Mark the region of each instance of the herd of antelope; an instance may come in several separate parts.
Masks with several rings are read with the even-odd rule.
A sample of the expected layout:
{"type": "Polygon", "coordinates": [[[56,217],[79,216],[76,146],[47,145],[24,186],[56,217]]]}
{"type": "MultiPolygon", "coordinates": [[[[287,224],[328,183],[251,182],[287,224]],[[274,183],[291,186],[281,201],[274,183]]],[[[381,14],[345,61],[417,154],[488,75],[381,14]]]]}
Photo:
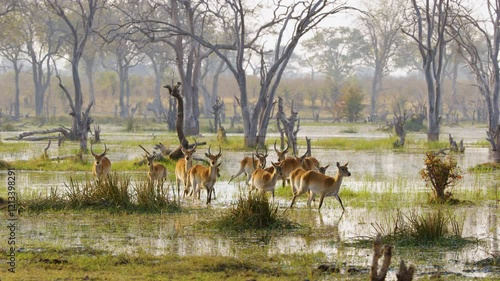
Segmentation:
{"type": "MultiPolygon", "coordinates": [[[[339,202],[344,212],[345,208],[338,193],[344,176],[348,178],[351,174],[348,170],[348,164],[342,165],[337,161],[337,173],[333,176],[326,175],[326,171],[329,166],[321,166],[318,160],[314,157],[308,156],[307,151],[302,157],[286,156],[290,147],[287,141],[286,149],[278,150],[274,142],[274,149],[277,155],[277,162],[270,161],[271,165],[266,167],[268,154],[267,147],[264,153],[259,152],[258,147],[252,156],[243,158],[240,163],[238,172],[230,177],[229,183],[242,174],[246,175],[245,182],[249,187],[250,192],[256,190],[262,193],[271,192],[273,201],[277,181],[281,179],[283,188],[288,181],[293,195],[290,208],[292,208],[297,198],[304,193],[308,193],[307,205],[310,206],[316,195],[320,197],[318,209],[323,205],[324,198],[328,196],[335,197],[339,202]]],[[[178,160],[175,166],[175,182],[178,196],[181,194],[181,186],[183,186],[184,197],[189,196],[200,199],[200,193],[203,188],[207,191],[206,204],[211,203],[212,197],[215,193],[215,183],[220,174],[220,162],[218,162],[222,155],[221,147],[216,155],[212,154],[210,146],[205,156],[209,159],[208,166],[199,164],[193,165],[193,160],[197,147],[196,141],[192,149],[181,148],[184,157],[178,160]]],[[[149,168],[147,174],[150,183],[157,186],[162,186],[167,177],[167,169],[163,164],[155,163],[156,155],[149,153],[141,146],[147,152],[145,156],[149,168]]],[[[100,154],[95,154],[91,144],[91,153],[94,158],[94,162],[92,170],[95,179],[106,179],[111,169],[111,162],[106,156],[108,148],[104,144],[104,152],[100,154]]]]}

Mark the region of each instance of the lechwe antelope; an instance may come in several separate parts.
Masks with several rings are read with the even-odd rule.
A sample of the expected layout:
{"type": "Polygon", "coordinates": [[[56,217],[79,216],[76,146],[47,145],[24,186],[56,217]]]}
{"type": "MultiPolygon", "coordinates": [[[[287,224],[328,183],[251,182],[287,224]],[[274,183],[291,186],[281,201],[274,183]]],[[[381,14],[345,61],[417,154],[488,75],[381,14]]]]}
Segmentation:
{"type": "Polygon", "coordinates": [[[252,174],[251,181],[250,193],[253,189],[257,189],[263,193],[267,191],[271,191],[273,200],[274,200],[274,192],[277,180],[281,178],[282,174],[283,163],[281,162],[276,163],[272,162],[271,163],[274,168],[272,173],[268,172],[261,168],[256,168],[252,174]]]}
{"type": "Polygon", "coordinates": [[[205,188],[207,191],[207,199],[206,203],[209,204],[211,201],[212,194],[214,191],[214,186],[218,175],[219,165],[217,161],[222,155],[220,145],[219,147],[219,153],[215,155],[212,155],[209,146],[208,153],[205,153],[206,157],[210,159],[208,167],[199,164],[192,166],[188,173],[188,183],[187,188],[191,187],[193,196],[197,197],[199,200],[201,188],[205,188]]]}
{"type": "Polygon", "coordinates": [[[186,149],[182,147],[181,150],[184,155],[184,158],[179,159],[176,164],[175,168],[176,184],[178,195],[180,195],[180,187],[181,181],[184,186],[184,197],[186,196],[189,191],[187,188],[187,181],[188,181],[187,177],[189,169],[192,167],[192,163],[193,155],[196,151],[197,146],[196,139],[195,142],[194,146],[190,149],[186,149]]]}
{"type": "Polygon", "coordinates": [[[104,146],[105,149],[103,153],[99,154],[94,153],[93,148],[93,144],[91,144],[91,153],[94,158],[94,162],[92,170],[94,177],[98,179],[102,179],[107,178],[108,175],[111,169],[111,164],[110,160],[106,157],[107,151],[107,147],[105,143],[104,146]]]}
{"type": "Polygon", "coordinates": [[[156,158],[156,154],[152,154],[154,155],[143,155],[146,157],[148,166],[149,167],[148,174],[148,178],[150,182],[150,183],[154,185],[156,183],[158,187],[162,186],[164,181],[166,180],[167,174],[167,170],[165,166],[163,164],[154,162],[156,158]]]}
{"type": "MultiPolygon", "coordinates": [[[[290,182],[292,194],[295,194],[297,190],[300,185],[300,180],[301,176],[305,174],[308,170],[305,169],[301,167],[302,168],[298,168],[293,171],[292,172],[289,177],[290,178],[290,182]]],[[[320,166],[317,171],[322,174],[325,174],[327,169],[330,165],[326,165],[328,166],[320,166]]]]}
{"type": "Polygon", "coordinates": [[[297,191],[295,192],[291,203],[290,208],[294,205],[296,198],[302,194],[309,191],[309,196],[307,204],[310,208],[311,202],[314,198],[315,194],[321,195],[320,196],[318,211],[321,207],[325,196],[334,196],[338,200],[344,212],[345,209],[340,198],[338,194],[342,181],[343,177],[348,177],[352,175],[348,170],[347,163],[342,166],[337,161],[337,166],[338,170],[337,174],[333,177],[327,176],[315,171],[308,171],[301,176],[300,180],[300,184],[297,191]]]}
{"type": "Polygon", "coordinates": [[[285,160],[280,161],[282,168],[282,173],[281,177],[282,181],[282,186],[285,187],[286,180],[289,179],[290,174],[296,169],[302,167],[302,161],[305,157],[305,155],[299,158],[297,157],[290,157],[283,159],[285,160]]]}
{"type": "Polygon", "coordinates": [[[285,149],[280,151],[280,150],[277,149],[276,145],[277,139],[274,144],[274,149],[277,154],[278,160],[279,161],[281,161],[285,159],[286,158],[286,154],[289,150],[289,145],[288,141],[285,140],[285,141],[287,145],[285,149]]]}
{"type": "Polygon", "coordinates": [[[251,177],[252,173],[255,171],[256,167],[264,168],[266,164],[266,159],[268,155],[266,147],[265,154],[259,153],[258,148],[256,148],[255,157],[253,154],[251,157],[247,157],[243,158],[244,159],[240,161],[240,167],[238,172],[230,178],[229,182],[230,182],[235,178],[244,173],[245,173],[246,177],[245,181],[247,185],[249,184],[251,177]],[[258,158],[256,159],[254,158],[256,157],[258,158]]]}

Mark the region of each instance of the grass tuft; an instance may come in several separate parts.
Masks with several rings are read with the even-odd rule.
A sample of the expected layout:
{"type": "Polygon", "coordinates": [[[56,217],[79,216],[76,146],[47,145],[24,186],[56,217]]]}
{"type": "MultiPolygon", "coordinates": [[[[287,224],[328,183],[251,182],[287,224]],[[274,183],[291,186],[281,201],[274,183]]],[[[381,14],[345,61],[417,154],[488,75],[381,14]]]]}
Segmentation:
{"type": "Polygon", "coordinates": [[[227,229],[239,231],[253,229],[286,229],[293,228],[292,222],[278,214],[278,206],[270,203],[266,196],[259,192],[249,194],[247,197],[241,195],[236,203],[229,209],[228,213],[222,216],[220,220],[216,222],[217,227],[223,229],[227,229]]]}
{"type": "Polygon", "coordinates": [[[399,210],[391,216],[386,217],[383,223],[378,223],[372,224],[376,231],[382,235],[390,243],[402,246],[437,245],[446,246],[464,246],[469,240],[462,238],[463,222],[458,220],[454,214],[450,212],[446,212],[440,209],[426,213],[417,213],[415,210],[408,213],[404,213],[399,210]]]}
{"type": "Polygon", "coordinates": [[[147,181],[137,183],[137,186],[131,184],[130,176],[118,176],[115,172],[106,179],[100,180],[87,180],[84,182],[79,182],[70,177],[69,183],[65,183],[66,189],[62,194],[58,192],[56,188],[52,188],[49,194],[45,195],[37,194],[33,194],[26,199],[21,200],[22,206],[28,210],[34,211],[73,209],[84,209],[84,208],[134,211],[149,212],[176,212],[180,210],[180,206],[178,202],[169,198],[167,190],[163,186],[159,187],[153,185],[147,181]]]}

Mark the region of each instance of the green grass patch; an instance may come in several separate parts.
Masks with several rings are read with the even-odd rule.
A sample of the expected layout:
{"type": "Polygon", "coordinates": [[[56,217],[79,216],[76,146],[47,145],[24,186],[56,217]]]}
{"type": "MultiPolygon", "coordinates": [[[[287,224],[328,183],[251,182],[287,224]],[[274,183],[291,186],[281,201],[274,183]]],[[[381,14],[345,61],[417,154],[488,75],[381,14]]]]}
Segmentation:
{"type": "Polygon", "coordinates": [[[165,184],[162,186],[153,185],[147,181],[138,181],[133,185],[129,176],[120,175],[113,173],[106,179],[98,180],[88,179],[82,182],[74,180],[70,177],[69,183],[65,183],[66,188],[64,191],[60,191],[55,188],[51,188],[48,194],[33,193],[24,195],[20,198],[21,206],[28,211],[38,212],[50,210],[87,209],[106,209],[114,211],[164,212],[176,212],[180,211],[180,205],[175,198],[169,198],[168,186],[165,184]]]}
{"type": "Polygon", "coordinates": [[[457,248],[462,247],[472,242],[475,243],[478,241],[462,238],[462,234],[464,222],[459,219],[452,211],[443,208],[439,208],[420,213],[413,210],[405,213],[398,209],[394,212],[389,214],[379,222],[373,224],[374,229],[383,236],[383,239],[388,243],[399,246],[433,246],[457,248]]]}
{"type": "Polygon", "coordinates": [[[315,140],[314,145],[319,147],[331,149],[346,150],[366,150],[389,149],[393,149],[393,142],[397,139],[393,138],[383,138],[371,139],[349,138],[324,138],[315,140]]]}
{"type": "Polygon", "coordinates": [[[496,171],[500,170],[500,163],[490,162],[486,163],[482,163],[468,169],[468,171],[478,173],[487,173],[496,171]]]}
{"type": "Polygon", "coordinates": [[[256,229],[290,229],[294,227],[293,223],[283,216],[278,213],[278,206],[270,203],[266,195],[259,192],[254,192],[247,196],[241,195],[240,196],[235,204],[227,210],[227,213],[223,214],[220,219],[215,222],[216,228],[238,231],[256,229]]]}
{"type": "MultiPolygon", "coordinates": [[[[264,280],[316,280],[329,276],[314,269],[315,265],[325,258],[322,254],[269,255],[258,252],[248,253],[241,257],[214,256],[210,255],[193,256],[167,255],[155,256],[142,251],[131,254],[116,254],[87,247],[75,248],[56,248],[47,246],[39,250],[26,250],[17,254],[18,263],[15,274],[4,274],[1,280],[45,280],[201,280],[264,280]]],[[[5,255],[5,249],[0,252],[5,255]]]]}

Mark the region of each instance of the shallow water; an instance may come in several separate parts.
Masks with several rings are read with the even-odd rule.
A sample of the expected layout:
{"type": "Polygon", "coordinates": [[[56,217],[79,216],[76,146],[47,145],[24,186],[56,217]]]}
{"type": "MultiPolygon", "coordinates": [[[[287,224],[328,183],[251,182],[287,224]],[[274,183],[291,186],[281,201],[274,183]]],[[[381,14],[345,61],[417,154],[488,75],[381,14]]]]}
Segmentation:
{"type": "MultiPolygon", "coordinates": [[[[41,242],[66,247],[89,247],[119,253],[133,253],[143,250],[152,254],[207,255],[240,256],[246,251],[265,251],[270,254],[313,253],[322,252],[326,257],[325,262],[345,261],[349,265],[370,267],[372,251],[343,245],[363,237],[373,237],[377,234],[373,225],[390,216],[394,210],[360,207],[348,198],[342,198],[347,211],[341,216],[340,204],[332,198],[326,198],[321,212],[306,207],[306,195],[300,197],[294,209],[287,210],[291,198],[278,197],[276,201],[286,215],[299,224],[321,229],[321,233],[331,233],[326,237],[304,236],[293,233],[277,235],[256,234],[252,236],[201,235],[192,227],[199,221],[211,220],[206,209],[221,210],[228,207],[243,193],[247,191],[242,175],[231,183],[226,182],[239,168],[239,160],[252,152],[223,153],[222,164],[222,179],[216,185],[216,198],[209,207],[204,204],[204,192],[200,203],[187,198],[184,203],[192,212],[179,214],[147,215],[117,216],[110,219],[110,215],[64,214],[62,218],[57,216],[39,215],[32,217],[23,217],[20,223],[20,243],[25,250],[30,250],[41,242]]],[[[344,188],[356,191],[364,190],[373,194],[387,192],[406,194],[425,193],[429,191],[418,174],[423,165],[424,155],[417,153],[394,152],[348,151],[315,148],[314,141],[312,151],[322,165],[331,164],[326,174],[332,174],[336,171],[335,162],[348,163],[352,176],[343,180],[340,197],[344,188]]],[[[436,266],[443,267],[442,271],[456,272],[470,277],[500,276],[500,270],[495,268],[484,271],[472,268],[468,264],[500,253],[498,241],[500,235],[498,230],[499,220],[497,202],[487,202],[481,206],[465,205],[453,208],[455,213],[463,222],[463,237],[472,237],[484,242],[464,249],[446,251],[430,248],[420,249],[417,254],[411,251],[400,251],[396,246],[394,260],[404,260],[417,265],[418,273],[436,271],[436,266]]],[[[467,173],[467,169],[481,163],[493,161],[488,149],[469,146],[484,138],[484,128],[474,129],[448,128],[446,133],[452,133],[455,139],[464,139],[466,150],[464,154],[456,157],[459,166],[464,172],[464,176],[454,190],[477,192],[497,189],[500,178],[494,173],[478,175],[467,173]]],[[[90,172],[55,172],[17,171],[16,185],[21,193],[48,193],[52,187],[64,192],[70,175],[75,179],[83,181],[90,176],[90,172]]],[[[343,128],[339,127],[327,131],[322,127],[303,127],[299,135],[315,138],[329,136],[364,138],[385,138],[388,134],[371,128],[352,134],[341,133],[343,128]]],[[[40,152],[46,144],[36,143],[21,155],[7,153],[0,157],[5,160],[23,158],[27,159],[40,152]]],[[[142,151],[135,146],[120,153],[110,153],[111,161],[140,158],[142,151]]],[[[275,153],[270,146],[268,161],[275,161],[275,153]]],[[[142,172],[127,173],[134,179],[140,178],[142,172]]],[[[128,134],[120,133],[106,138],[125,138],[128,134]]],[[[150,133],[139,134],[138,139],[150,139],[150,133]]],[[[56,152],[65,155],[71,148],[62,148],[56,152]]],[[[391,272],[388,280],[395,280],[395,273],[391,272]]],[[[424,139],[425,134],[411,136],[424,139]]],[[[201,158],[204,149],[197,149],[201,158]]],[[[113,152],[113,144],[108,147],[113,152]]],[[[271,134],[268,139],[277,137],[271,134]]]]}

